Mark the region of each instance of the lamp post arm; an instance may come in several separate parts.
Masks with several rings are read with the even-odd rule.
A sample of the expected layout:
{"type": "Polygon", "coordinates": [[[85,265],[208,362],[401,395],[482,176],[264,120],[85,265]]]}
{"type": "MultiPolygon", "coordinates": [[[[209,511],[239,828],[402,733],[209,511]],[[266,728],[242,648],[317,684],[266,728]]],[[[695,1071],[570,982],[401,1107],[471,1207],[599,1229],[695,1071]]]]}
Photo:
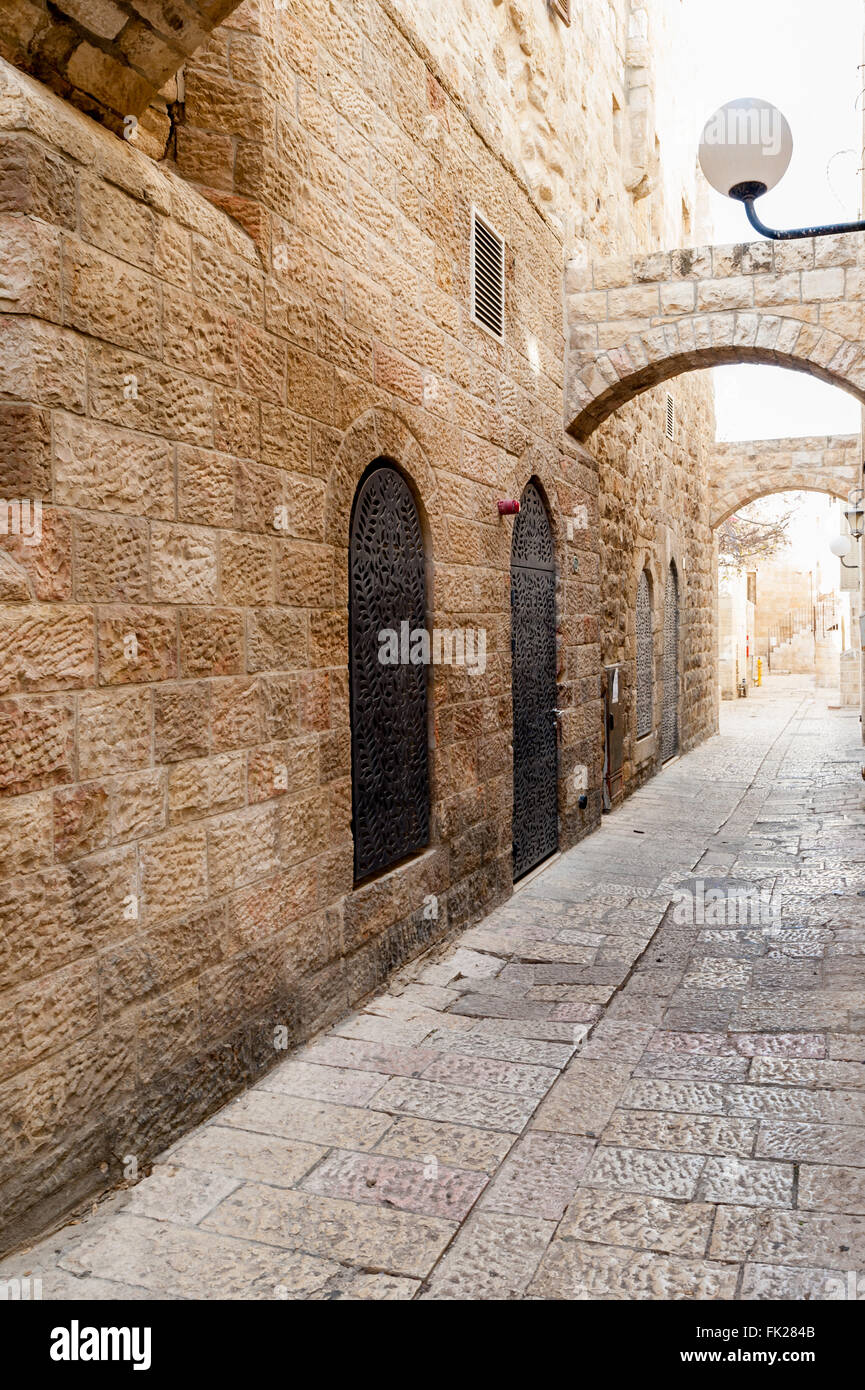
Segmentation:
{"type": "Polygon", "coordinates": [[[781,230],[770,228],[763,223],[756,211],[754,194],[741,197],[750,225],[761,235],[772,240],[793,240],[865,230],[865,220],[788,230],[781,230]]]}

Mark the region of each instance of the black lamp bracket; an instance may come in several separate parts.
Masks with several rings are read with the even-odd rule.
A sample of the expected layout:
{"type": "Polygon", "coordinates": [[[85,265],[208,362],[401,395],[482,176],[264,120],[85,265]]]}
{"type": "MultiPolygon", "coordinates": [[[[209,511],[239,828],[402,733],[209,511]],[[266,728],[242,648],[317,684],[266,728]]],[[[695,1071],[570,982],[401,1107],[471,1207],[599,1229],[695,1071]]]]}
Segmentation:
{"type": "Polygon", "coordinates": [[[743,203],[750,224],[758,234],[772,240],[790,240],[841,234],[849,232],[865,230],[865,220],[785,230],[773,229],[764,224],[755,210],[755,200],[767,193],[767,186],[761,182],[747,181],[736,185],[729,190],[729,196],[743,203]]]}

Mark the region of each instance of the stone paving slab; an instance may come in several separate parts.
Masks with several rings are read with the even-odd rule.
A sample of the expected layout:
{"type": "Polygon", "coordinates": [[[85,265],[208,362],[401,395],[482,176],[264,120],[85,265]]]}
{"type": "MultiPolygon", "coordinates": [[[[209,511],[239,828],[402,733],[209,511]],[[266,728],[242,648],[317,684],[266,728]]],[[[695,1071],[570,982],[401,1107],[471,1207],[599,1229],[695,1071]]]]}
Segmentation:
{"type": "Polygon", "coordinates": [[[772,1207],[793,1207],[795,1176],[792,1164],[764,1162],[749,1158],[709,1158],[703,1170],[698,1187],[698,1196],[708,1203],[725,1203],[772,1207]]]}
{"type": "Polygon", "coordinates": [[[761,1123],[755,1150],[757,1156],[800,1162],[835,1163],[865,1168],[865,1132],[856,1127],[821,1125],[793,1122],[785,1123],[761,1123]]]}
{"type": "MultiPolygon", "coordinates": [[[[247,1235],[241,1242],[195,1228],[123,1214],[74,1242],[58,1261],[63,1270],[86,1279],[93,1274],[142,1287],[158,1298],[165,1293],[176,1298],[235,1298],[270,1299],[281,1295],[276,1291],[286,1289],[292,1297],[308,1296],[339,1272],[340,1265],[332,1259],[312,1257],[308,1253],[278,1250],[247,1235]]],[[[42,1294],[52,1296],[46,1283],[42,1294]]]]}
{"type": "Polygon", "coordinates": [[[707,1247],[715,1212],[715,1207],[706,1202],[680,1202],[644,1195],[584,1188],[579,1191],[568,1208],[557,1234],[562,1238],[613,1246],[639,1248],[673,1255],[702,1256],[707,1247]]]}
{"type": "Polygon", "coordinates": [[[294,1186],[330,1152],[326,1147],[279,1138],[273,1135],[214,1125],[195,1131],[170,1151],[171,1165],[201,1169],[239,1179],[265,1182],[275,1186],[294,1186]]]}
{"type": "Polygon", "coordinates": [[[658,1150],[645,1150],[618,1145],[597,1147],[583,1180],[584,1186],[688,1200],[695,1197],[698,1181],[705,1165],[705,1156],[658,1150]]]}
{"type": "Polygon", "coordinates": [[[528,1291],[538,1297],[576,1300],[615,1299],[713,1300],[734,1298],[737,1274],[735,1266],[714,1262],[665,1256],[652,1251],[635,1251],[630,1248],[589,1244],[574,1240],[555,1240],[551,1244],[538,1273],[528,1291]]]}
{"type": "Polygon", "coordinates": [[[782,1262],[793,1265],[800,1263],[851,1270],[862,1270],[865,1265],[865,1218],[845,1214],[792,1210],[758,1210],[735,1205],[719,1206],[709,1252],[718,1259],[746,1259],[764,1263],[782,1262]]]}
{"type": "Polygon", "coordinates": [[[645,1150],[658,1150],[719,1156],[746,1156],[752,1152],[758,1128],[756,1121],[710,1115],[699,1115],[660,1111],[638,1111],[621,1109],[616,1111],[603,1132],[603,1143],[610,1145],[622,1145],[645,1150]]]}
{"type": "Polygon", "coordinates": [[[522,1131],[534,1111],[535,1102],[530,1098],[462,1085],[444,1084],[411,1078],[392,1078],[376,1095],[369,1104],[390,1114],[408,1114],[421,1118],[442,1120],[507,1131],[516,1134],[522,1131]]]}
{"type": "Polygon", "coordinates": [[[304,1099],[253,1088],[219,1113],[221,1125],[329,1146],[344,1145],[363,1150],[372,1148],[388,1128],[390,1121],[387,1116],[373,1113],[367,1110],[304,1099]]]}
{"type": "Polygon", "coordinates": [[[463,1125],[398,1116],[375,1147],[375,1152],[388,1154],[399,1157],[430,1159],[457,1167],[491,1173],[497,1170],[513,1145],[513,1137],[509,1133],[463,1125]]]}
{"type": "Polygon", "coordinates": [[[607,819],[599,831],[550,865],[485,921],[401,971],[387,990],[282,1061],[265,1078],[169,1149],[140,1183],[0,1265],[0,1279],[30,1273],[42,1277],[44,1297],[202,1299],[836,1299],[848,1296],[850,1271],[865,1269],[865,900],[865,820],[857,724],[799,678],[774,678],[751,699],[722,707],[722,735],[676,760],[607,819]],[[720,889],[723,920],[697,920],[696,903],[720,889]],[[734,895],[752,891],[747,921],[734,895]]]}
{"type": "Polygon", "coordinates": [[[431,1278],[427,1290],[421,1297],[428,1299],[485,1299],[506,1300],[517,1299],[523,1296],[555,1231],[556,1221],[494,1213],[478,1213],[471,1217],[431,1278]]]}
{"type": "Polygon", "coordinates": [[[740,1296],[745,1301],[783,1301],[788,1300],[835,1301],[847,1298],[847,1281],[842,1270],[837,1269],[797,1268],[780,1265],[764,1265],[757,1263],[746,1263],[740,1296]]]}
{"type": "Polygon", "coordinates": [[[436,1161],[432,1173],[425,1161],[335,1150],[300,1184],[303,1190],[328,1196],[385,1206],[395,1209],[460,1221],[466,1216],[486,1185],[486,1176],[472,1170],[446,1167],[436,1161]]]}
{"type": "Polygon", "coordinates": [[[390,1273],[421,1277],[428,1275],[457,1228],[454,1222],[370,1204],[249,1183],[234,1191],[203,1221],[201,1229],[331,1259],[357,1267],[386,1269],[390,1273]]]}
{"type": "Polygon", "coordinates": [[[480,1209],[519,1215],[535,1216],[558,1221],[562,1216],[579,1179],[585,1170],[594,1150],[593,1142],[568,1135],[530,1131],[521,1138],[512,1150],[481,1199],[480,1209]]]}
{"type": "Polygon", "coordinates": [[[798,1206],[803,1209],[819,1209],[865,1216],[865,1170],[831,1164],[823,1165],[802,1164],[799,1169],[798,1206]]]}
{"type": "Polygon", "coordinates": [[[321,1066],[305,1062],[287,1062],[276,1068],[261,1081],[261,1089],[313,1099],[331,1101],[352,1106],[363,1106],[386,1084],[388,1077],[381,1073],[329,1066],[321,1066]]]}

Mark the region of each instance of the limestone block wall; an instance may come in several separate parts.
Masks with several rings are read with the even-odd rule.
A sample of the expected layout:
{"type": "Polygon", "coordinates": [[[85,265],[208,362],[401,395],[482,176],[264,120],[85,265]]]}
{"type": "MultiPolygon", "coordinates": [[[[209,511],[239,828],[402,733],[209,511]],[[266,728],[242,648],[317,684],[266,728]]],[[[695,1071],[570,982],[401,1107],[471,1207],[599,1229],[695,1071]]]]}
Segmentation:
{"type": "MultiPolygon", "coordinates": [[[[38,77],[76,106],[120,134],[131,117],[141,117],[168,80],[220,22],[237,7],[241,0],[117,0],[12,0],[0,6],[0,56],[38,77]]],[[[166,138],[169,121],[164,109],[151,115],[153,136],[166,138]]]]}
{"type": "Polygon", "coordinates": [[[843,707],[858,707],[860,702],[858,660],[859,655],[857,651],[851,649],[840,653],[839,665],[840,699],[843,707]]]}
{"type": "MultiPolygon", "coordinates": [[[[400,0],[394,7],[409,18],[492,139],[508,153],[546,216],[562,234],[568,268],[566,286],[582,283],[589,257],[640,255],[706,232],[693,149],[678,142],[699,104],[685,52],[689,34],[679,4],[588,1],[571,7],[570,27],[536,1],[460,0],[430,7],[425,0],[400,0]],[[666,76],[660,116],[656,110],[657,70],[666,76]]],[[[679,377],[673,387],[679,414],[677,442],[667,440],[664,427],[666,392],[658,389],[620,411],[585,442],[600,470],[602,663],[621,661],[628,721],[623,782],[626,793],[657,768],[657,740],[642,747],[640,763],[635,763],[635,602],[639,569],[648,563],[655,578],[656,723],[660,720],[664,569],[688,549],[689,576],[680,573],[682,609],[681,723],[685,747],[717,728],[716,659],[712,581],[712,541],[703,479],[710,465],[705,447],[714,437],[713,393],[708,373],[679,377]]]]}
{"type": "Polygon", "coordinates": [[[694,377],[680,398],[681,436],[663,443],[664,392],[648,393],[597,432],[587,450],[563,431],[563,232],[537,193],[392,4],[286,3],[242,6],[187,63],[166,162],[159,164],[11,66],[0,66],[0,228],[4,249],[0,351],[0,495],[41,502],[41,541],[7,534],[0,545],[0,748],[0,1198],[4,1244],[16,1241],[135,1160],[140,1164],[278,1059],[280,1050],[339,1016],[433,938],[485,914],[511,891],[510,531],[495,505],[537,478],[549,503],[558,569],[559,826],[563,849],[600,819],[601,659],[633,660],[632,610],[645,551],[659,571],[675,555],[683,591],[682,712],[685,744],[712,729],[711,550],[702,459],[712,415],[707,385],[694,377]],[[359,476],[376,457],[391,458],[412,481],[427,535],[431,615],[439,626],[486,628],[489,649],[484,676],[444,667],[431,671],[433,836],[428,851],[359,888],[353,887],[347,651],[347,551],[350,505],[359,476]],[[506,341],[500,345],[469,319],[469,223],[473,202],[501,229],[507,244],[506,341]],[[586,768],[590,805],[578,808],[586,768]]]}
{"type": "MultiPolygon", "coordinates": [[[[279,9],[239,10],[184,70],[185,104],[173,138],[178,168],[211,199],[240,219],[260,246],[266,246],[269,209],[270,255],[289,259],[287,281],[302,284],[304,248],[296,234],[285,242],[279,218],[304,203],[299,227],[327,245],[328,216],[342,229],[341,204],[365,196],[366,170],[355,154],[355,128],[369,130],[373,117],[366,92],[384,90],[373,55],[384,24],[423,58],[429,75],[429,111],[414,127],[414,161],[436,170],[426,211],[456,255],[465,243],[469,197],[484,201],[483,183],[475,196],[447,175],[446,156],[468,122],[480,149],[504,160],[528,202],[559,242],[568,267],[565,288],[589,251],[627,256],[649,251],[678,223],[683,203],[695,200],[693,161],[671,160],[661,184],[649,179],[637,194],[628,182],[636,158],[648,169],[652,159],[623,136],[608,96],[623,74],[646,89],[635,105],[642,133],[653,149],[657,138],[648,96],[661,37],[667,63],[683,40],[678,7],[661,0],[647,11],[628,0],[574,7],[568,28],[542,4],[462,0],[436,7],[405,0],[365,6],[354,28],[345,10],[331,4],[326,12],[304,0],[288,0],[279,9]],[[314,86],[315,56],[323,47],[348,69],[339,78],[326,67],[324,85],[338,118],[329,122],[314,86]],[[296,90],[277,76],[289,55],[301,55],[296,90]]],[[[636,585],[635,556],[647,544],[668,564],[674,549],[669,527],[683,534],[694,520],[700,528],[693,582],[682,608],[694,648],[682,689],[683,726],[694,741],[716,727],[711,673],[716,659],[711,594],[704,588],[711,537],[707,527],[704,444],[715,435],[709,375],[697,374],[676,381],[681,431],[677,444],[665,439],[666,392],[656,391],[591,437],[589,452],[600,465],[603,508],[634,510],[642,487],[629,459],[636,448],[656,499],[642,515],[639,541],[628,526],[597,537],[617,614],[602,639],[607,652],[620,650],[617,626],[634,623],[630,587],[636,585]],[[604,460],[615,459],[607,480],[604,460]]],[[[522,372],[549,352],[541,321],[527,302],[517,348],[522,372]]],[[[429,359],[430,337],[407,350],[440,373],[440,358],[429,359]]],[[[368,281],[348,285],[353,303],[370,287],[368,281]]],[[[439,380],[428,373],[425,391],[439,390],[439,380]]],[[[400,84],[392,92],[398,107],[405,102],[400,84]]],[[[373,244],[381,255],[385,234],[373,244]]],[[[384,313],[372,319],[377,334],[384,313]]]]}
{"type": "MultiPolygon", "coordinates": [[[[587,0],[572,6],[569,25],[543,0],[357,0],[349,7],[356,25],[367,30],[376,23],[376,11],[405,20],[429,47],[447,79],[471,102],[494,144],[513,161],[557,223],[570,246],[607,250],[647,238],[669,243],[690,236],[699,197],[692,149],[682,146],[681,131],[695,127],[696,75],[687,61],[689,37],[678,0],[587,0]],[[656,102],[656,73],[660,65],[664,83],[663,101],[656,102]],[[578,209],[571,198],[575,186],[586,192],[578,209]]],[[[173,120],[182,118],[185,64],[197,63],[206,38],[232,15],[236,31],[257,34],[261,15],[292,16],[289,0],[99,0],[11,0],[0,8],[0,55],[27,71],[112,130],[128,137],[133,117],[141,147],[158,159],[163,154],[173,120]]],[[[335,34],[343,24],[343,8],[326,3],[318,5],[320,23],[335,34]]],[[[233,54],[240,70],[244,44],[238,43],[233,54]]]]}
{"type": "Polygon", "coordinates": [[[720,696],[722,700],[738,698],[738,682],[744,678],[750,682],[756,674],[756,607],[747,598],[747,582],[745,573],[726,573],[720,579],[718,602],[718,672],[720,696]]]}
{"type": "Polygon", "coordinates": [[[680,604],[679,673],[679,724],[682,750],[701,741],[717,729],[717,630],[715,608],[714,536],[709,522],[707,444],[714,431],[713,399],[708,375],[698,373],[672,382],[677,420],[675,440],[665,436],[666,392],[649,391],[618,411],[590,439],[600,470],[601,560],[601,635],[603,664],[622,663],[626,713],[624,784],[626,794],[659,769],[659,732],[663,702],[663,629],[666,574],[672,561],[678,576],[680,604]],[[655,658],[653,738],[636,746],[636,589],[643,568],[651,577],[655,658]]]}
{"type": "Polygon", "coordinates": [[[790,619],[791,614],[797,615],[795,626],[807,631],[810,647],[810,666],[806,669],[813,670],[814,657],[811,612],[815,597],[820,587],[808,570],[783,556],[756,565],[757,581],[756,652],[766,664],[769,653],[769,632],[790,619]]]}
{"type": "Polygon", "coordinates": [[[688,243],[695,232],[708,232],[700,216],[701,201],[693,147],[681,139],[683,130],[699,129],[700,97],[694,65],[688,61],[689,35],[680,0],[583,0],[570,6],[569,25],[543,0],[389,0],[429,46],[447,76],[477,112],[495,144],[508,154],[561,232],[569,257],[615,255],[640,247],[688,243]],[[656,99],[659,68],[664,80],[663,100],[656,99]]]}
{"type": "Polygon", "coordinates": [[[146,1158],[274,1061],[285,1046],[343,1012],[434,936],[480,916],[511,891],[509,522],[494,505],[538,476],[551,506],[560,574],[561,841],[565,846],[599,815],[597,471],[562,429],[561,246],[514,181],[445,99],[399,34],[384,34],[379,74],[392,73],[400,104],[387,122],[344,76],[330,80],[367,135],[318,98],[316,129],[352,131],[351,157],[377,179],[348,187],[350,164],[318,147],[302,183],[265,161],[279,212],[262,205],[259,243],[178,177],[99,128],[14,69],[3,67],[5,180],[2,494],[41,501],[42,544],[7,535],[2,556],[2,988],[0,992],[0,1200],[8,1243],[120,1169],[125,1155],[146,1158]],[[346,627],[348,514],[355,485],[370,461],[384,454],[411,476],[428,528],[433,612],[439,625],[487,628],[487,674],[434,671],[433,836],[429,852],[353,892],[346,627]],[[468,207],[475,195],[508,235],[508,344],[500,347],[467,319],[468,207]],[[435,107],[455,129],[429,156],[416,158],[413,136],[435,107]],[[590,767],[591,808],[579,811],[574,765],[590,767]],[[582,512],[590,524],[569,538],[564,518],[582,512]],[[535,364],[524,353],[528,336],[539,343],[535,364]]]}

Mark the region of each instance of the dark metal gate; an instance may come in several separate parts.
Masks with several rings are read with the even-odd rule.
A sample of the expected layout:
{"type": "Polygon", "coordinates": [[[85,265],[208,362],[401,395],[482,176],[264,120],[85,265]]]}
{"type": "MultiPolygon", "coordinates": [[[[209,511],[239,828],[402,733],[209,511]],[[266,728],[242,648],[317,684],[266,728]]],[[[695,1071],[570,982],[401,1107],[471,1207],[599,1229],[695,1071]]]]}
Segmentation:
{"type": "Polygon", "coordinates": [[[639,576],[636,606],[636,681],[637,739],[651,734],[653,725],[653,688],[654,646],[652,628],[652,614],[651,591],[648,577],[644,569],[639,576]]]}
{"type": "Polygon", "coordinates": [[[661,761],[667,761],[677,753],[679,748],[679,683],[678,660],[679,630],[679,598],[678,581],[675,567],[671,563],[666,578],[664,612],[663,704],[661,730],[661,761]]]}
{"type": "Polygon", "coordinates": [[[514,879],[519,878],[558,849],[557,732],[556,723],[556,582],[553,540],[545,505],[538,489],[530,482],[524,491],[513,534],[511,557],[512,667],[514,781],[513,832],[514,879]]]}
{"type": "Polygon", "coordinates": [[[356,879],[385,868],[426,845],[429,840],[429,788],[426,666],[406,660],[409,633],[426,625],[425,555],[418,513],[407,482],[394,468],[384,464],[370,471],[358,488],[352,513],[349,560],[349,624],[354,862],[356,879]],[[385,633],[393,633],[396,661],[381,661],[385,633]]]}

